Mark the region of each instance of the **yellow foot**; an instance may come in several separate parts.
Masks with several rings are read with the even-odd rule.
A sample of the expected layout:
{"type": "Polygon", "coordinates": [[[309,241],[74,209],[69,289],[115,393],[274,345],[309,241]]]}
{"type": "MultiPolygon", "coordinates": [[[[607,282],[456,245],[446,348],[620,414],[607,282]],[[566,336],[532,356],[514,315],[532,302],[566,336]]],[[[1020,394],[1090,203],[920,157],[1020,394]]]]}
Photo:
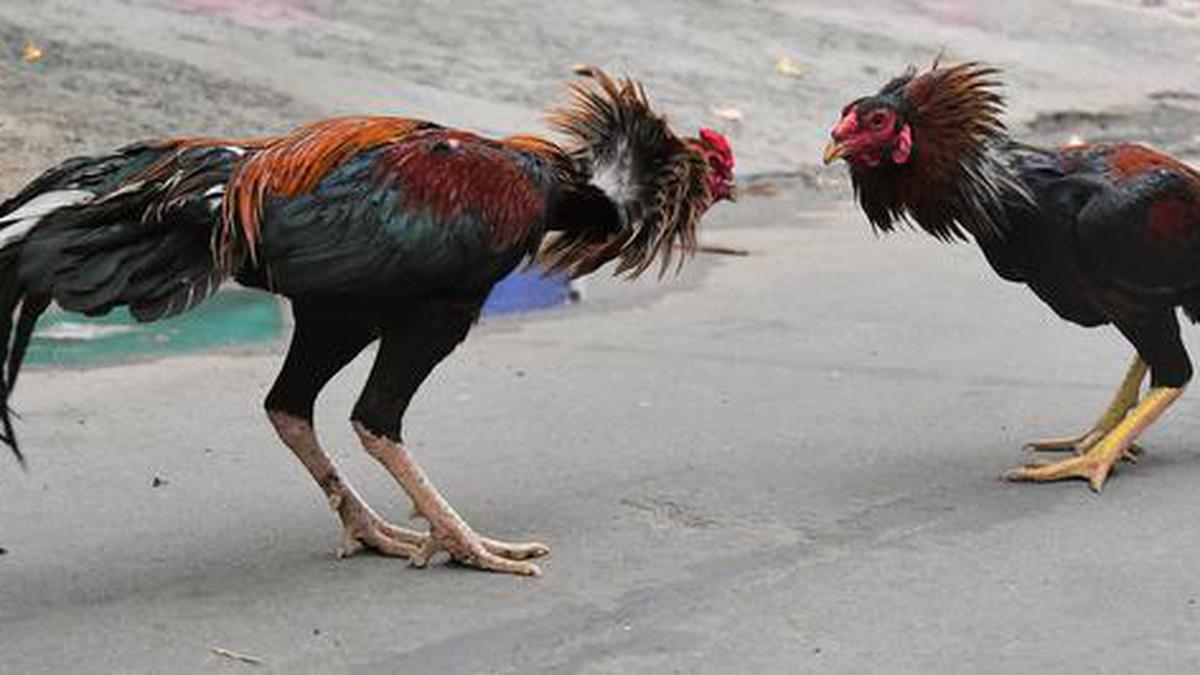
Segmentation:
{"type": "Polygon", "coordinates": [[[1083,454],[1104,436],[1104,431],[1098,428],[1093,428],[1087,432],[1076,436],[1044,439],[1040,439],[1029,442],[1023,446],[1025,450],[1037,452],[1073,452],[1077,454],[1083,454]]]}
{"type": "Polygon", "coordinates": [[[1107,477],[1112,470],[1113,462],[1107,462],[1092,453],[1052,463],[1029,464],[1017,469],[1011,470],[1003,474],[1006,480],[1017,482],[1050,482],[1071,479],[1086,479],[1093,491],[1100,492],[1107,477]]]}
{"type": "MultiPolygon", "coordinates": [[[[1148,370],[1147,366],[1139,357],[1135,356],[1112,401],[1091,429],[1077,436],[1038,440],[1026,444],[1025,449],[1033,451],[1071,451],[1078,455],[1085,454],[1123,421],[1130,411],[1137,407],[1141,383],[1146,377],[1148,370]]],[[[1127,454],[1126,459],[1136,461],[1127,454]]]]}
{"type": "MultiPolygon", "coordinates": [[[[1077,455],[1082,456],[1103,439],[1107,431],[1099,428],[1095,428],[1085,433],[1072,437],[1044,439],[1035,440],[1025,444],[1024,449],[1028,451],[1039,452],[1071,452],[1077,455]]],[[[1144,451],[1139,445],[1133,444],[1122,454],[1122,460],[1128,462],[1136,464],[1144,451]]]]}
{"type": "Polygon", "coordinates": [[[1103,438],[1093,444],[1085,454],[1055,463],[1030,465],[1005,473],[1005,479],[1016,481],[1045,482],[1076,478],[1087,480],[1094,491],[1099,492],[1115,464],[1133,451],[1135,457],[1134,440],[1149,426],[1181,395],[1183,389],[1170,387],[1152,387],[1145,397],[1103,438]]]}

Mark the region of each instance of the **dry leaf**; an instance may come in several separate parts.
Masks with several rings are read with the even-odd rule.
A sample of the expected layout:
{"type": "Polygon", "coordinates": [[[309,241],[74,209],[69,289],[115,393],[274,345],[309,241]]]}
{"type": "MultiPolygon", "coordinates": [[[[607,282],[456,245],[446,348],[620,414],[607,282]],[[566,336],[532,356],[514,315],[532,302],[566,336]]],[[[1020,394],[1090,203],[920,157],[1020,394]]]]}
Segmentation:
{"type": "Polygon", "coordinates": [[[264,662],[259,658],[218,647],[212,647],[211,650],[214,654],[222,657],[255,665],[260,665],[264,662]]]}
{"type": "Polygon", "coordinates": [[[741,122],[744,116],[740,109],[733,107],[726,107],[714,106],[710,108],[713,115],[725,120],[733,122],[741,122]]]}
{"type": "Polygon", "coordinates": [[[775,64],[775,69],[778,73],[788,77],[802,77],[804,74],[804,67],[798,62],[788,57],[784,56],[779,58],[775,64]]]}
{"type": "Polygon", "coordinates": [[[739,192],[747,195],[758,196],[773,196],[778,194],[780,190],[778,185],[772,182],[764,181],[755,181],[747,183],[744,187],[739,186],[739,192]]]}
{"type": "Polygon", "coordinates": [[[29,40],[22,49],[21,54],[22,61],[29,63],[34,63],[39,61],[43,58],[44,52],[37,44],[29,40]]]}

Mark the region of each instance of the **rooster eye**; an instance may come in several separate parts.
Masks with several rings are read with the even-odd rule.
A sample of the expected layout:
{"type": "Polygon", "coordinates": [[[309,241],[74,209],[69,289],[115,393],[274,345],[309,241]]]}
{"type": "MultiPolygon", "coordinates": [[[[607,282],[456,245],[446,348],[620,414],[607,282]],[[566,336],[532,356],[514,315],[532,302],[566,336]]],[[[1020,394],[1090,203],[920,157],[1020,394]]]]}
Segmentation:
{"type": "Polygon", "coordinates": [[[881,130],[885,125],[888,117],[882,113],[871,116],[869,123],[872,130],[881,130]]]}

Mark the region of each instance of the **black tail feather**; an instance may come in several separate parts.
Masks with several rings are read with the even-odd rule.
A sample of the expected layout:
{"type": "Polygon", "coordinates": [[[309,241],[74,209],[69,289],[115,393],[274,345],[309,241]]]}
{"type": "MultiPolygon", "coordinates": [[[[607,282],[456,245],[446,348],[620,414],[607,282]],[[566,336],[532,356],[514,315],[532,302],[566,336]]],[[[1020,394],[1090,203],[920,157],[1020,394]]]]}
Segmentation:
{"type": "MultiPolygon", "coordinates": [[[[9,406],[9,399],[15,379],[14,363],[17,368],[25,350],[24,346],[18,351],[11,349],[14,323],[23,295],[18,276],[19,246],[0,251],[0,353],[0,364],[4,371],[0,380],[0,442],[8,446],[23,469],[26,465],[25,459],[19,448],[12,422],[13,414],[9,406]]],[[[24,341],[28,344],[28,335],[24,341]]]]}
{"type": "Polygon", "coordinates": [[[50,303],[50,298],[46,296],[37,297],[27,296],[22,301],[16,327],[16,332],[13,339],[6,366],[5,376],[6,380],[5,385],[7,391],[12,391],[15,387],[17,377],[37,322],[41,315],[48,307],[50,303]]]}
{"type": "Polygon", "coordinates": [[[173,141],[133,145],[109,155],[71,160],[44,174],[11,199],[0,203],[0,215],[9,214],[38,197],[65,190],[61,205],[29,218],[0,221],[0,229],[19,221],[25,230],[7,239],[0,251],[0,442],[9,447],[23,467],[25,461],[18,446],[9,402],[38,319],[52,301],[65,310],[91,315],[105,314],[116,306],[128,306],[139,321],[149,321],[191,309],[216,290],[223,278],[212,257],[213,232],[221,225],[220,205],[224,188],[246,152],[242,148],[213,138],[201,142],[173,141]]]}

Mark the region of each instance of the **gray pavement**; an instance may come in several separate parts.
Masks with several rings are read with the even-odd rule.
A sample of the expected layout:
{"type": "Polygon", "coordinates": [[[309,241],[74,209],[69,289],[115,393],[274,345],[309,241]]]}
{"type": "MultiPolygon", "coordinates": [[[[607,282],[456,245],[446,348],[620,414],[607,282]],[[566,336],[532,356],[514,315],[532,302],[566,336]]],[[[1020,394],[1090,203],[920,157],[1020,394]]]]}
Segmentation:
{"type": "MultiPolygon", "coordinates": [[[[946,44],[1013,67],[1014,127],[1043,111],[1146,105],[1148,92],[1198,90],[1197,28],[1179,15],[1093,2],[1037,3],[959,3],[882,2],[872,11],[815,3],[703,3],[689,21],[663,18],[671,36],[658,53],[641,16],[684,17],[696,3],[585,3],[561,16],[533,3],[511,3],[509,23],[529,22],[545,53],[466,48],[467,67],[439,61],[456,23],[425,6],[406,24],[382,2],[359,3],[334,33],[256,28],[169,11],[147,1],[98,0],[87,3],[0,3],[0,22],[53,35],[67,57],[75,48],[197,85],[216,82],[241,124],[280,122],[341,107],[372,108],[408,80],[393,58],[461,74],[457,80],[411,70],[420,105],[478,127],[510,131],[553,95],[560,63],[619,54],[681,122],[700,122],[716,99],[750,110],[740,132],[751,172],[801,173],[774,184],[778,192],[714,211],[705,239],[751,250],[749,258],[702,258],[666,285],[590,280],[577,307],[482,325],[425,385],[407,419],[411,445],[429,473],[477,529],[505,539],[539,538],[553,545],[540,580],[487,575],[442,565],[419,571],[380,557],[334,560],[335,520],[302,470],[275,439],[258,408],[280,360],[278,351],[210,354],[85,370],[37,369],[24,376],[15,402],[32,470],[0,469],[0,672],[166,673],[256,670],[210,653],[214,646],[262,658],[261,672],[645,672],[1115,672],[1194,672],[1200,665],[1200,579],[1198,404],[1186,395],[1148,435],[1142,464],[1123,468],[1100,497],[1078,484],[1019,487],[996,478],[1027,457],[1019,446],[1030,437],[1078,430],[1092,421],[1122,373],[1130,350],[1112,330],[1088,331],[1060,322],[1025,289],[996,280],[976,250],[902,233],[879,241],[845,199],[838,172],[809,167],[838,105],[904,63],[946,44]],[[813,74],[790,84],[772,80],[772,50],[784,44],[806,57],[813,74]],[[343,77],[378,88],[359,95],[327,87],[343,77]],[[318,54],[296,66],[282,57],[306,46],[318,54]]],[[[44,99],[1,103],[1,138],[31,164],[64,124],[82,123],[72,149],[150,125],[135,112],[122,117],[101,71],[74,78],[48,71],[45,91],[7,70],[3,83],[44,99]],[[97,124],[69,102],[91,101],[97,124]],[[30,119],[28,140],[8,125],[30,119]]],[[[345,420],[370,363],[366,354],[335,380],[318,406],[319,431],[376,508],[403,520],[407,501],[359,449],[345,420]]],[[[181,120],[216,130],[231,124],[195,93],[181,120]]],[[[345,4],[315,1],[305,6],[324,17],[345,4]]]]}

